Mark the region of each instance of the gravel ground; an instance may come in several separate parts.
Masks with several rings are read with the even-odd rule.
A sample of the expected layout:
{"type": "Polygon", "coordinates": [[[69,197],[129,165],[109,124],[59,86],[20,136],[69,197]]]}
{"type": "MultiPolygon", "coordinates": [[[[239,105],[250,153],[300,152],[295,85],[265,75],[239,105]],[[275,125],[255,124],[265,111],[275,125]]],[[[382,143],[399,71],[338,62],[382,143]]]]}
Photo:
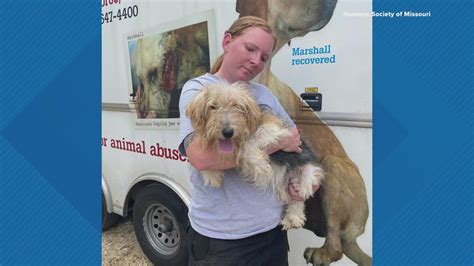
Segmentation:
{"type": "Polygon", "coordinates": [[[102,234],[102,265],[153,265],[143,253],[138,243],[134,232],[133,225],[129,218],[121,221],[116,225],[102,234]]]}

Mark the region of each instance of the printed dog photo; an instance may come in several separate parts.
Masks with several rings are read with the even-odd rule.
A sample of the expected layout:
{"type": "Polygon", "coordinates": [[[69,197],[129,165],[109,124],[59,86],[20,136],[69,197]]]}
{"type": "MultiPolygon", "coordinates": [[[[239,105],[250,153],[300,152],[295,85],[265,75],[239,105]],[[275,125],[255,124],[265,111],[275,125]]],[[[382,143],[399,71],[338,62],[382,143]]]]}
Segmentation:
{"type": "MultiPolygon", "coordinates": [[[[202,141],[205,146],[212,147],[220,156],[222,160],[236,159],[238,166],[246,180],[263,189],[272,189],[277,192],[280,201],[286,205],[284,217],[281,223],[285,230],[302,227],[306,220],[304,212],[304,202],[293,201],[288,192],[289,183],[298,184],[301,198],[308,199],[313,193],[313,185],[319,185],[323,178],[323,174],[313,153],[307,145],[303,144],[301,153],[274,152],[270,157],[265,151],[268,146],[276,143],[282,138],[290,135],[289,128],[278,118],[267,111],[261,111],[259,106],[249,93],[245,83],[240,82],[232,84],[214,84],[206,86],[189,104],[187,110],[187,115],[191,120],[196,134],[202,141]]],[[[205,184],[214,187],[220,187],[224,175],[223,171],[208,171],[202,171],[205,184]]]]}
{"type": "Polygon", "coordinates": [[[210,67],[209,51],[208,28],[207,22],[201,22],[196,24],[161,33],[156,34],[129,41],[129,51],[131,59],[131,70],[133,89],[133,94],[136,104],[137,118],[179,118],[179,108],[178,104],[182,86],[189,79],[203,74],[209,71],[210,67]]]}

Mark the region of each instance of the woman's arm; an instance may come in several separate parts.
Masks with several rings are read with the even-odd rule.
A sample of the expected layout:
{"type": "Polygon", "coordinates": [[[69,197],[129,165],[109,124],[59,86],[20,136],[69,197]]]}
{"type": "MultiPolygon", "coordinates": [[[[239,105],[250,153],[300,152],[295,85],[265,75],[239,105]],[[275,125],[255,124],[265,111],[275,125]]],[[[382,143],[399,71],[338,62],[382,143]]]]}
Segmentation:
{"type": "MultiPolygon", "coordinates": [[[[209,147],[204,147],[200,141],[199,137],[195,137],[189,144],[186,149],[186,153],[189,159],[189,161],[196,169],[200,171],[205,170],[224,170],[237,167],[236,159],[234,158],[225,161],[221,160],[218,154],[209,147]]],[[[290,129],[291,135],[285,138],[280,140],[277,144],[269,146],[266,150],[268,155],[280,150],[287,152],[302,152],[301,147],[300,148],[301,143],[300,136],[297,128],[290,129]]]]}
{"type": "Polygon", "coordinates": [[[186,153],[190,163],[199,171],[206,170],[224,170],[234,168],[237,166],[235,157],[229,160],[223,161],[215,151],[208,147],[204,147],[198,136],[197,138],[195,136],[186,149],[186,153]]]}

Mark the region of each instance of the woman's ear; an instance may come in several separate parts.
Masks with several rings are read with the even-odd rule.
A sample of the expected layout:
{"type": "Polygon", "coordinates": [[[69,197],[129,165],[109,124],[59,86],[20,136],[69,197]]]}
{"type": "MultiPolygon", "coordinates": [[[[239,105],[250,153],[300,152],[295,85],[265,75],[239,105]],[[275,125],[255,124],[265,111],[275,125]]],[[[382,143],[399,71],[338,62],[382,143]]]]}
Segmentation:
{"type": "Polygon", "coordinates": [[[227,53],[228,48],[229,50],[229,46],[231,43],[232,39],[232,35],[230,33],[226,32],[224,35],[222,42],[222,47],[224,51],[224,53],[227,53]]]}

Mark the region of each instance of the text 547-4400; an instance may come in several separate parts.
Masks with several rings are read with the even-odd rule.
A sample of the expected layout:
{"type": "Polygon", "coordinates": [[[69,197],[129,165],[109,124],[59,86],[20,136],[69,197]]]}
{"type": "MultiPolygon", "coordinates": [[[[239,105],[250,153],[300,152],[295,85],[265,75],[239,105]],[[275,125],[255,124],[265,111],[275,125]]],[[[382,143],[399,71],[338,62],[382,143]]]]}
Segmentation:
{"type": "Polygon", "coordinates": [[[111,23],[117,20],[122,20],[127,19],[138,16],[138,7],[137,5],[133,5],[128,7],[122,8],[112,11],[107,12],[102,14],[101,22],[102,24],[106,23],[111,23]]]}

